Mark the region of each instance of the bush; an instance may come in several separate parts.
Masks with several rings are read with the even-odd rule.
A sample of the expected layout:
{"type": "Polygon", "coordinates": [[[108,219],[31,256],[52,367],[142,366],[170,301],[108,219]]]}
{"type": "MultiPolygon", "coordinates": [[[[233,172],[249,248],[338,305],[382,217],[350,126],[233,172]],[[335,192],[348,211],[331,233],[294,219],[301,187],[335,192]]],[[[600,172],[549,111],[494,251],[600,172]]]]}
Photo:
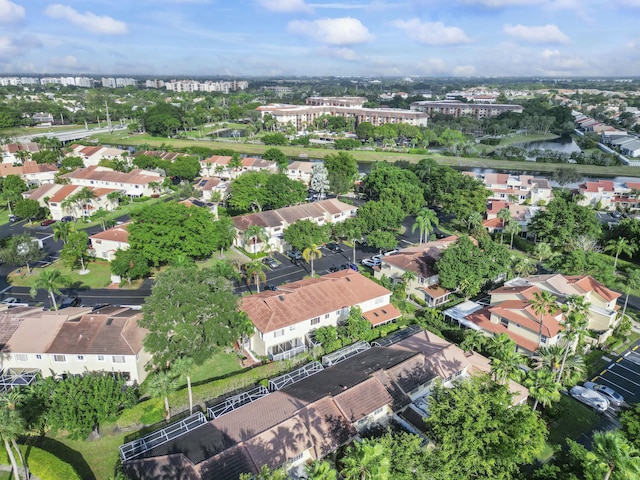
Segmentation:
{"type": "MultiPolygon", "coordinates": [[[[26,460],[32,475],[42,480],[80,480],[80,476],[75,471],[72,466],[66,463],[54,455],[46,451],[36,447],[31,446],[29,449],[29,455],[26,460]]],[[[0,464],[9,465],[10,463],[5,448],[0,449],[0,464]]],[[[27,446],[20,446],[24,457],[27,450],[27,446]]],[[[16,455],[16,459],[21,469],[20,460],[16,455]]]]}
{"type": "Polygon", "coordinates": [[[485,145],[496,146],[500,144],[501,139],[499,138],[485,138],[480,140],[480,143],[485,145]]]}
{"type": "Polygon", "coordinates": [[[412,301],[423,307],[427,307],[427,302],[423,299],[414,294],[410,294],[410,297],[412,301]]]}

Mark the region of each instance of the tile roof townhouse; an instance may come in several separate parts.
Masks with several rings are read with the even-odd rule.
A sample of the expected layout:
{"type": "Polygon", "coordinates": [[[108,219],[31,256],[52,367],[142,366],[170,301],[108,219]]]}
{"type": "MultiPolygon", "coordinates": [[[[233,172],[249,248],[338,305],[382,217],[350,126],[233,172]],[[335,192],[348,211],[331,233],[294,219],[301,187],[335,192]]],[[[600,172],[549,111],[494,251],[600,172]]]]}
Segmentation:
{"type": "Polygon", "coordinates": [[[22,164],[23,160],[20,153],[16,152],[28,152],[28,157],[29,159],[31,154],[36,153],[40,151],[39,146],[34,142],[26,142],[28,143],[20,144],[12,143],[4,145],[0,145],[0,152],[2,160],[2,163],[15,164],[22,164]]]}
{"type": "Polygon", "coordinates": [[[435,264],[443,251],[458,240],[458,236],[450,236],[443,239],[430,242],[417,246],[405,248],[394,254],[382,257],[380,268],[374,268],[374,275],[378,280],[384,275],[395,283],[400,283],[405,281],[403,277],[408,270],[416,276],[409,283],[406,290],[408,295],[415,295],[427,302],[428,306],[433,307],[446,303],[453,292],[438,286],[438,275],[435,268],[435,264]]]}
{"type": "Polygon", "coordinates": [[[9,175],[16,175],[21,177],[28,186],[36,186],[49,183],[54,183],[55,177],[59,170],[55,165],[45,164],[39,164],[34,161],[25,161],[23,165],[15,165],[7,163],[0,164],[0,177],[6,177],[9,175]]]}
{"type": "Polygon", "coordinates": [[[490,336],[502,333],[506,334],[517,344],[517,350],[531,356],[539,347],[553,345],[564,342],[562,334],[564,318],[561,306],[570,295],[582,296],[591,304],[588,314],[588,328],[600,335],[595,343],[604,341],[617,323],[616,314],[616,300],[621,295],[605,287],[589,276],[566,276],[559,274],[551,274],[517,278],[507,282],[504,286],[490,292],[490,301],[488,305],[483,305],[469,301],[445,311],[445,317],[467,327],[483,331],[490,336]],[[545,290],[556,296],[557,307],[550,309],[542,315],[535,312],[531,302],[535,295],[545,290]]]}
{"type": "Polygon", "coordinates": [[[514,204],[507,201],[497,200],[488,200],[485,215],[485,219],[482,223],[483,227],[487,229],[489,233],[502,232],[505,226],[502,220],[498,218],[498,213],[505,208],[509,210],[511,217],[511,221],[519,222],[521,234],[526,234],[528,230],[528,225],[532,218],[539,212],[545,208],[543,207],[514,204]]]}
{"type": "Polygon", "coordinates": [[[315,329],[325,326],[335,326],[347,318],[352,307],[357,306],[361,308],[363,317],[375,326],[390,322],[402,316],[399,310],[390,303],[391,292],[383,287],[352,270],[344,270],[319,277],[306,279],[279,286],[277,291],[268,291],[244,297],[241,301],[240,309],[247,314],[255,328],[253,335],[245,341],[244,347],[258,355],[277,360],[292,357],[308,350],[309,346],[313,345],[309,335],[315,329]]]}
{"type": "MultiPolygon", "coordinates": [[[[374,425],[386,425],[392,415],[398,414],[405,427],[417,433],[424,429],[423,419],[427,414],[422,408],[435,381],[451,387],[452,381],[490,370],[489,360],[476,353],[466,352],[427,331],[411,331],[407,339],[384,346],[373,346],[338,363],[324,368],[316,362],[314,373],[303,378],[255,395],[235,408],[227,408],[236,397],[219,400],[209,410],[209,420],[202,417],[199,425],[187,433],[150,448],[139,442],[136,450],[120,447],[126,454],[123,465],[130,478],[140,480],[159,478],[169,472],[172,478],[196,480],[235,480],[243,473],[258,473],[263,464],[273,469],[284,466],[291,478],[300,478],[306,463],[328,455],[374,425]]],[[[526,402],[529,390],[511,381],[509,387],[514,394],[514,404],[526,402]]]]}
{"type": "Polygon", "coordinates": [[[239,167],[231,167],[232,156],[226,156],[214,155],[200,161],[201,170],[200,173],[203,176],[216,176],[228,179],[233,179],[245,172],[252,171],[264,171],[272,173],[277,173],[277,163],[259,158],[249,157],[241,158],[239,167]]]}
{"type": "Polygon", "coordinates": [[[12,307],[0,312],[0,366],[6,372],[17,372],[38,370],[43,377],[81,374],[91,371],[118,372],[132,382],[142,383],[147,373],[144,367],[150,358],[143,348],[142,341],[148,331],[138,326],[143,312],[125,307],[109,306],[93,312],[91,307],[71,307],[55,311],[47,311],[34,307],[12,307]]]}
{"type": "Polygon", "coordinates": [[[293,223],[300,220],[309,220],[320,225],[331,224],[341,222],[355,215],[358,208],[335,199],[329,199],[321,201],[309,203],[234,217],[233,221],[237,231],[237,235],[234,244],[252,253],[276,250],[282,252],[286,250],[288,246],[284,239],[284,231],[293,223]],[[253,225],[263,227],[269,239],[266,246],[259,240],[245,238],[245,232],[253,225]]]}
{"type": "Polygon", "coordinates": [[[487,188],[491,193],[488,200],[498,200],[516,204],[541,205],[548,204],[553,198],[552,188],[549,180],[545,178],[536,177],[529,175],[516,175],[497,173],[487,173],[479,175],[473,172],[463,172],[466,174],[481,179],[487,188]]]}
{"type": "Polygon", "coordinates": [[[286,171],[286,175],[292,180],[298,180],[303,182],[307,187],[310,183],[312,174],[312,168],[315,162],[305,161],[299,161],[295,160],[289,164],[286,171]]]}
{"type": "Polygon", "coordinates": [[[128,242],[129,235],[128,228],[129,222],[119,225],[117,225],[104,231],[95,233],[89,237],[91,244],[90,248],[93,252],[93,255],[97,258],[105,259],[111,262],[115,257],[115,255],[118,250],[126,250],[130,246],[128,242]]]}
{"type": "Polygon", "coordinates": [[[585,206],[590,206],[594,207],[599,206],[601,210],[614,210],[618,208],[625,208],[636,209],[640,208],[640,182],[629,181],[621,184],[617,184],[610,180],[599,180],[597,181],[588,181],[579,185],[574,191],[579,196],[578,204],[585,206]]]}
{"type": "Polygon", "coordinates": [[[225,200],[229,192],[230,182],[219,177],[202,177],[195,187],[198,190],[202,191],[202,200],[209,201],[216,196],[219,195],[221,200],[225,200]]]}
{"type": "Polygon", "coordinates": [[[124,191],[125,194],[131,197],[152,196],[156,191],[157,185],[163,182],[165,178],[158,174],[150,171],[139,169],[134,169],[127,173],[115,171],[109,168],[95,165],[85,168],[79,169],[61,176],[72,185],[94,187],[109,188],[124,191]]]}
{"type": "Polygon", "coordinates": [[[99,146],[87,146],[75,144],[71,146],[71,151],[66,156],[76,156],[81,158],[85,166],[86,167],[98,165],[101,160],[105,159],[112,160],[117,159],[124,160],[128,157],[129,151],[111,147],[99,146]]]}
{"type": "Polygon", "coordinates": [[[77,185],[49,184],[44,184],[37,188],[23,193],[22,197],[35,200],[43,207],[49,208],[51,216],[54,220],[59,220],[65,216],[73,216],[78,218],[84,216],[88,217],[100,210],[111,211],[118,207],[119,203],[117,199],[110,199],[109,194],[116,191],[125,192],[122,190],[110,188],[90,187],[84,187],[77,185]],[[69,201],[69,199],[80,192],[83,188],[87,188],[93,193],[94,197],[87,201],[79,202],[69,201]]]}

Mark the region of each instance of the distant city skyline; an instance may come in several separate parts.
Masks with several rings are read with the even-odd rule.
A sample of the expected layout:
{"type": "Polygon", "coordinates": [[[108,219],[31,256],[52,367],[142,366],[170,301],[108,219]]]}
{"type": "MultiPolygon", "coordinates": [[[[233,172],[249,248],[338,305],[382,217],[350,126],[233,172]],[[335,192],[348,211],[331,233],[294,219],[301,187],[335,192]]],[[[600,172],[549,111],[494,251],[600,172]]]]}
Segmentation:
{"type": "Polygon", "coordinates": [[[576,77],[585,76],[640,76],[640,0],[461,0],[330,0],[137,0],[129,2],[68,0],[63,3],[40,0],[0,0],[0,74],[17,73],[39,75],[58,73],[97,75],[204,76],[421,76],[528,76],[576,77]]]}

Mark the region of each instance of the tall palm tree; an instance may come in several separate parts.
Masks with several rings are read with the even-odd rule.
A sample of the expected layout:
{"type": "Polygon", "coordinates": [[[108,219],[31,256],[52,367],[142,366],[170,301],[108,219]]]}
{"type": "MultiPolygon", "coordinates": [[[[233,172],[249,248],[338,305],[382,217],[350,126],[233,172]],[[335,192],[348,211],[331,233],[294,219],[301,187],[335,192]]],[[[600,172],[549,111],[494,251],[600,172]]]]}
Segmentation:
{"type": "Polygon", "coordinates": [[[243,267],[245,271],[247,284],[250,285],[252,279],[256,286],[257,293],[260,293],[260,281],[266,281],[266,275],[265,271],[267,267],[260,260],[256,260],[251,262],[246,263],[243,267]]]}
{"type": "Polygon", "coordinates": [[[628,302],[629,296],[631,289],[635,289],[640,288],[640,270],[635,269],[631,270],[627,276],[627,282],[626,296],[624,306],[622,312],[622,318],[624,319],[628,302]]]}
{"type": "Polygon", "coordinates": [[[471,231],[474,229],[479,227],[482,223],[483,218],[481,213],[474,211],[469,214],[466,220],[467,226],[468,226],[468,230],[471,231]]]}
{"type": "Polygon", "coordinates": [[[164,398],[164,407],[165,411],[164,416],[167,421],[171,418],[171,411],[168,396],[172,392],[177,388],[177,384],[178,376],[169,370],[161,370],[154,373],[147,385],[147,391],[152,398],[164,398]]]}
{"type": "Polygon", "coordinates": [[[509,351],[515,350],[515,343],[508,335],[504,333],[500,333],[491,337],[487,344],[487,349],[492,357],[501,358],[507,355],[509,351]]]}
{"type": "Polygon", "coordinates": [[[11,464],[14,478],[19,479],[19,471],[17,462],[12,447],[17,439],[25,430],[25,424],[23,419],[17,411],[5,407],[0,409],[0,438],[3,442],[11,464]]]}
{"type": "Polygon", "coordinates": [[[174,361],[171,367],[172,372],[173,371],[180,376],[184,376],[187,382],[188,396],[189,404],[189,408],[190,414],[193,413],[193,395],[191,381],[192,372],[195,366],[195,363],[193,359],[189,357],[181,357],[174,361]]]}
{"type": "Polygon", "coordinates": [[[86,214],[87,210],[87,206],[90,206],[92,201],[95,197],[95,193],[87,187],[83,187],[80,191],[73,195],[73,199],[78,205],[81,211],[82,217],[89,217],[86,214]]]}
{"type": "Polygon", "coordinates": [[[513,249],[513,240],[515,235],[520,233],[522,229],[521,228],[520,224],[516,221],[511,221],[504,227],[504,232],[510,235],[510,249],[513,249]]]}
{"type": "Polygon", "coordinates": [[[412,233],[415,232],[416,228],[419,229],[420,234],[420,238],[419,243],[422,244],[423,242],[423,237],[425,242],[428,242],[429,236],[433,232],[434,226],[439,226],[439,220],[436,213],[432,209],[425,208],[420,211],[416,217],[415,222],[412,227],[412,233]]]}
{"type": "Polygon", "coordinates": [[[631,242],[625,237],[620,237],[618,238],[609,240],[606,245],[604,249],[605,252],[611,252],[615,253],[615,257],[613,269],[613,273],[615,274],[618,258],[621,253],[627,256],[631,256],[636,250],[638,246],[631,242]]]}
{"type": "Polygon", "coordinates": [[[536,272],[536,267],[529,258],[524,257],[522,258],[517,258],[515,264],[514,262],[513,269],[514,273],[520,277],[526,277],[536,272]]]}
{"type": "Polygon", "coordinates": [[[464,339],[459,346],[465,351],[473,351],[480,352],[486,345],[489,339],[481,330],[467,329],[469,330],[465,330],[464,339]]]}
{"type": "Polygon", "coordinates": [[[264,227],[257,225],[250,225],[246,230],[244,234],[245,241],[250,244],[254,244],[254,249],[255,251],[255,246],[258,242],[262,242],[264,244],[260,250],[266,250],[265,245],[268,245],[269,240],[269,236],[266,231],[264,227]]]}
{"type": "Polygon", "coordinates": [[[536,409],[539,402],[544,407],[548,407],[552,403],[560,400],[561,395],[560,393],[561,385],[556,381],[554,372],[546,368],[535,370],[530,370],[523,384],[529,389],[530,394],[534,399],[533,411],[536,409]]]}
{"type": "Polygon", "coordinates": [[[413,281],[417,278],[417,275],[411,270],[407,270],[402,274],[403,285],[405,297],[409,295],[408,289],[409,290],[410,283],[413,281]]]}
{"type": "Polygon", "coordinates": [[[317,244],[312,244],[312,245],[304,249],[302,253],[302,257],[311,265],[311,274],[313,277],[315,273],[314,270],[314,260],[322,257],[322,252],[317,244]]]}
{"type": "Polygon", "coordinates": [[[47,290],[49,296],[54,310],[57,310],[57,306],[55,296],[61,294],[59,287],[66,285],[70,282],[66,277],[64,277],[60,271],[55,269],[45,269],[40,271],[39,275],[34,282],[30,290],[30,294],[33,299],[36,295],[38,290],[42,289],[47,290]]]}
{"type": "Polygon", "coordinates": [[[595,472],[602,472],[604,480],[625,480],[635,478],[640,478],[640,452],[624,436],[620,431],[607,431],[605,432],[597,432],[593,435],[592,448],[587,457],[587,466],[595,472]]]}
{"type": "Polygon", "coordinates": [[[544,242],[540,242],[535,245],[534,250],[534,254],[538,260],[540,264],[544,261],[552,257],[554,253],[551,247],[548,243],[544,242]]]}
{"type": "Polygon", "coordinates": [[[500,243],[503,243],[503,238],[505,230],[505,226],[510,222],[511,218],[511,213],[509,209],[507,208],[502,208],[497,214],[497,218],[501,220],[502,229],[501,230],[501,238],[500,243]]]}
{"type": "Polygon", "coordinates": [[[70,233],[72,233],[75,229],[75,225],[71,222],[58,222],[53,225],[53,237],[55,241],[61,241],[65,244],[70,233]]]}
{"type": "Polygon", "coordinates": [[[549,313],[551,309],[556,306],[556,297],[544,289],[543,291],[535,293],[529,303],[533,306],[534,313],[540,315],[539,324],[539,332],[538,345],[540,346],[542,342],[542,336],[544,321],[544,315],[549,313]]]}
{"type": "Polygon", "coordinates": [[[588,315],[590,303],[585,301],[585,296],[573,295],[568,298],[563,308],[565,312],[564,330],[566,340],[563,358],[557,378],[557,382],[563,377],[563,373],[566,361],[570,351],[574,351],[580,339],[588,327],[588,315]]]}
{"type": "Polygon", "coordinates": [[[355,443],[347,449],[346,453],[342,460],[343,467],[340,472],[343,477],[350,480],[385,480],[389,479],[390,473],[390,454],[382,444],[374,440],[364,440],[355,443]]]}
{"type": "Polygon", "coordinates": [[[505,383],[510,376],[518,369],[523,357],[522,355],[514,350],[507,350],[499,357],[495,357],[491,358],[491,370],[495,380],[500,383],[505,383]]]}

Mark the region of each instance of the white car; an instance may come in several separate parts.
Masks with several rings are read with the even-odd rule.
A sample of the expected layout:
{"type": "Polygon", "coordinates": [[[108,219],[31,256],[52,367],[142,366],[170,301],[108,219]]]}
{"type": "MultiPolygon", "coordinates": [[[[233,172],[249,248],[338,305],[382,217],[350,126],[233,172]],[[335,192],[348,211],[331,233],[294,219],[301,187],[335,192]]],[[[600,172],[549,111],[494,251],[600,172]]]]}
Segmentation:
{"type": "Polygon", "coordinates": [[[597,392],[608,400],[610,404],[614,406],[619,407],[624,403],[624,397],[616,391],[609,387],[604,385],[593,383],[595,382],[584,382],[584,387],[593,390],[597,392]]]}
{"type": "Polygon", "coordinates": [[[604,412],[609,408],[609,403],[607,399],[599,393],[591,389],[580,386],[573,386],[570,391],[570,395],[577,400],[593,408],[599,412],[604,412]]]}
{"type": "Polygon", "coordinates": [[[374,257],[370,258],[364,259],[361,262],[362,265],[373,268],[373,267],[380,266],[381,262],[380,258],[374,257]]]}
{"type": "Polygon", "coordinates": [[[19,302],[17,298],[13,297],[8,297],[1,301],[2,304],[14,304],[19,302]]]}

